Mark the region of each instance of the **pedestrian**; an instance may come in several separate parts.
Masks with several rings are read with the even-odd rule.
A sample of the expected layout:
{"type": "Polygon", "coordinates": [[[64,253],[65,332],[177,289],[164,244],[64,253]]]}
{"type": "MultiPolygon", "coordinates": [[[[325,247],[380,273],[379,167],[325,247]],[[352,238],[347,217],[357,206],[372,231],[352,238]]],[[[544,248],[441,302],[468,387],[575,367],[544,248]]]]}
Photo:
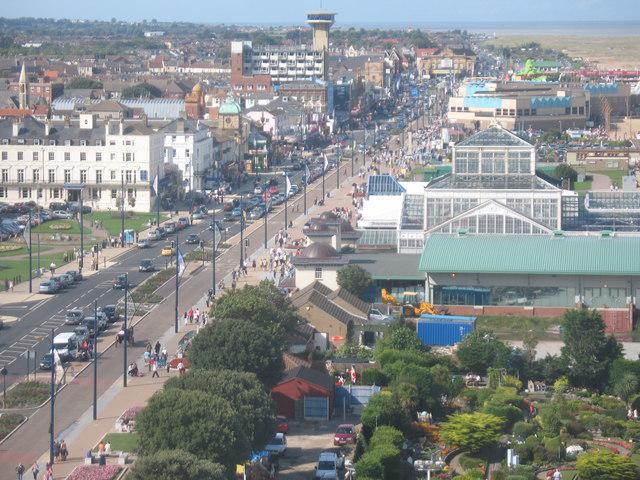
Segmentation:
{"type": "Polygon", "coordinates": [[[63,462],[66,461],[68,454],[68,450],[67,448],[66,443],[63,439],[60,444],[60,451],[61,459],[63,462]]]}
{"type": "Polygon", "coordinates": [[[52,275],[54,275],[55,274],[55,270],[57,267],[55,263],[55,262],[52,261],[50,265],[50,270],[52,275]]]}
{"type": "Polygon", "coordinates": [[[156,377],[159,378],[158,368],[157,361],[154,360],[152,365],[152,369],[153,373],[152,374],[152,378],[156,377]]]}
{"type": "Polygon", "coordinates": [[[14,291],[14,281],[9,281],[9,287],[12,292],[14,291]]]}
{"type": "Polygon", "coordinates": [[[177,366],[177,368],[179,372],[180,375],[184,375],[184,374],[186,370],[183,362],[181,359],[177,366]]]}
{"type": "Polygon", "coordinates": [[[33,476],[33,480],[37,480],[38,475],[40,470],[37,460],[32,464],[31,471],[33,476]]]}
{"type": "Polygon", "coordinates": [[[52,464],[51,463],[47,463],[46,467],[45,480],[52,480],[54,479],[53,472],[52,464]]]}
{"type": "Polygon", "coordinates": [[[560,471],[557,469],[556,469],[553,475],[553,480],[560,480],[562,479],[562,475],[560,471]]]}
{"type": "Polygon", "coordinates": [[[55,443],[54,441],[53,449],[54,457],[55,461],[58,461],[60,456],[60,443],[56,441],[55,443]]]}
{"type": "Polygon", "coordinates": [[[160,353],[161,345],[159,341],[157,341],[154,348],[156,355],[158,355],[160,353]]]}
{"type": "Polygon", "coordinates": [[[16,467],[16,478],[17,480],[21,480],[23,479],[23,475],[25,471],[25,468],[23,464],[19,463],[16,467]]]}

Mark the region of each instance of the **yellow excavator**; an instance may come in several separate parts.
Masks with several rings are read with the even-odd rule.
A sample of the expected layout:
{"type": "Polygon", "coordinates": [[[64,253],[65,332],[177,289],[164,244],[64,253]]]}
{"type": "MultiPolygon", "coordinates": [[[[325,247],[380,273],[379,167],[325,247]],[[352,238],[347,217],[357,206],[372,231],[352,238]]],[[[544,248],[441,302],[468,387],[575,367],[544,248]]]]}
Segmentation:
{"type": "Polygon", "coordinates": [[[429,314],[436,315],[442,313],[433,305],[424,301],[418,302],[416,292],[403,292],[403,301],[399,303],[393,295],[389,293],[383,288],[381,291],[382,303],[401,307],[403,316],[410,317],[418,317],[423,314],[429,314]]]}

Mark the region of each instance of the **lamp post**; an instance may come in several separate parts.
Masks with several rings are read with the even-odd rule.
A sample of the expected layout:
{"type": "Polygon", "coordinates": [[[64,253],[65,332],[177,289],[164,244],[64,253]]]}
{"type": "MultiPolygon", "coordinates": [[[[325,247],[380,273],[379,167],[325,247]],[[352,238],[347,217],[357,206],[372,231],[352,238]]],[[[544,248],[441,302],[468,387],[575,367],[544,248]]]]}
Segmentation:
{"type": "Polygon", "coordinates": [[[93,421],[97,419],[97,364],[98,360],[97,341],[98,329],[97,306],[97,300],[94,300],[94,328],[93,351],[94,358],[93,361],[93,421]]]}
{"type": "Polygon", "coordinates": [[[243,201],[243,196],[241,193],[240,198],[240,204],[239,202],[240,210],[240,241],[239,260],[240,270],[242,270],[244,266],[244,258],[243,254],[244,254],[243,250],[244,246],[244,213],[243,204],[242,199],[243,201]]]}
{"type": "Polygon", "coordinates": [[[215,207],[215,201],[212,214],[213,237],[212,254],[212,293],[214,298],[216,294],[216,258],[217,242],[216,235],[218,231],[218,228],[216,224],[215,207]]]}
{"type": "Polygon", "coordinates": [[[83,266],[84,248],[84,242],[83,219],[83,190],[85,186],[84,182],[79,184],[65,184],[64,188],[69,191],[78,191],[79,207],[80,237],[80,251],[78,261],[78,269],[79,273],[82,273],[83,266]]]}
{"type": "Polygon", "coordinates": [[[29,247],[28,245],[29,257],[29,293],[32,293],[32,282],[33,278],[32,265],[32,211],[33,210],[29,209],[28,224],[28,239],[29,247]]]}
{"type": "Polygon", "coordinates": [[[125,273],[124,305],[124,318],[123,327],[124,335],[123,358],[123,387],[127,387],[127,377],[128,373],[127,368],[128,367],[127,360],[127,344],[131,335],[128,330],[127,326],[128,308],[128,273],[125,273]]]}
{"type": "Polygon", "coordinates": [[[289,194],[288,183],[288,177],[286,171],[284,172],[285,182],[285,195],[284,193],[285,200],[284,205],[285,203],[284,210],[284,228],[286,232],[288,229],[288,198],[289,194]]]}
{"type": "Polygon", "coordinates": [[[51,332],[51,349],[50,351],[52,359],[51,364],[50,389],[50,418],[49,435],[50,433],[49,463],[53,465],[54,457],[54,439],[55,417],[55,371],[56,367],[55,363],[54,342],[54,330],[52,327],[51,332]]]}
{"type": "Polygon", "coordinates": [[[124,247],[125,243],[125,234],[124,230],[125,222],[125,214],[124,216],[125,208],[124,204],[125,202],[125,196],[124,179],[124,175],[121,175],[121,213],[121,247],[124,247]]]}

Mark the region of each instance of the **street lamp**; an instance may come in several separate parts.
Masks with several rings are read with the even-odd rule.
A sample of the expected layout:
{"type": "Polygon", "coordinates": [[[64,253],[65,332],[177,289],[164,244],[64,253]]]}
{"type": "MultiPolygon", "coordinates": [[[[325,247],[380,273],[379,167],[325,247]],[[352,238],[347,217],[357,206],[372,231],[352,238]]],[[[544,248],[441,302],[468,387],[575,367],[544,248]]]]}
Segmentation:
{"type": "Polygon", "coordinates": [[[79,205],[80,237],[80,250],[78,268],[79,273],[82,273],[84,257],[84,242],[83,219],[83,191],[85,187],[85,183],[74,184],[68,183],[64,183],[64,189],[70,191],[74,191],[78,192],[79,205]]]}

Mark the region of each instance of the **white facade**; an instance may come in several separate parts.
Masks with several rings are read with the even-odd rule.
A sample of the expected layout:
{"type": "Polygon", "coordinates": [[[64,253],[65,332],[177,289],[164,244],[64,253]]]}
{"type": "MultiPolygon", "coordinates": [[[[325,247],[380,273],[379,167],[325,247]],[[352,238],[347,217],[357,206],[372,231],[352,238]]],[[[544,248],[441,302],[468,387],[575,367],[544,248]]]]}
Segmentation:
{"type": "Polygon", "coordinates": [[[65,184],[85,185],[83,197],[84,204],[98,210],[115,210],[124,185],[124,194],[128,210],[144,212],[151,211],[153,206],[151,186],[162,160],[163,152],[162,136],[143,124],[126,124],[121,122],[97,123],[92,115],[82,114],[78,122],[67,124],[46,124],[29,117],[18,123],[8,120],[0,120],[0,201],[10,203],[34,201],[39,206],[48,207],[50,203],[76,199],[77,194],[65,190],[65,184]]]}
{"type": "Polygon", "coordinates": [[[214,167],[214,145],[209,129],[195,121],[179,119],[162,129],[164,136],[164,163],[174,165],[182,174],[184,191],[201,191],[204,186],[204,177],[207,173],[212,174],[214,167]]]}
{"type": "Polygon", "coordinates": [[[320,282],[333,290],[337,290],[339,286],[337,282],[337,271],[343,266],[329,265],[297,265],[296,267],[295,278],[296,288],[302,289],[316,281],[320,282]]]}

